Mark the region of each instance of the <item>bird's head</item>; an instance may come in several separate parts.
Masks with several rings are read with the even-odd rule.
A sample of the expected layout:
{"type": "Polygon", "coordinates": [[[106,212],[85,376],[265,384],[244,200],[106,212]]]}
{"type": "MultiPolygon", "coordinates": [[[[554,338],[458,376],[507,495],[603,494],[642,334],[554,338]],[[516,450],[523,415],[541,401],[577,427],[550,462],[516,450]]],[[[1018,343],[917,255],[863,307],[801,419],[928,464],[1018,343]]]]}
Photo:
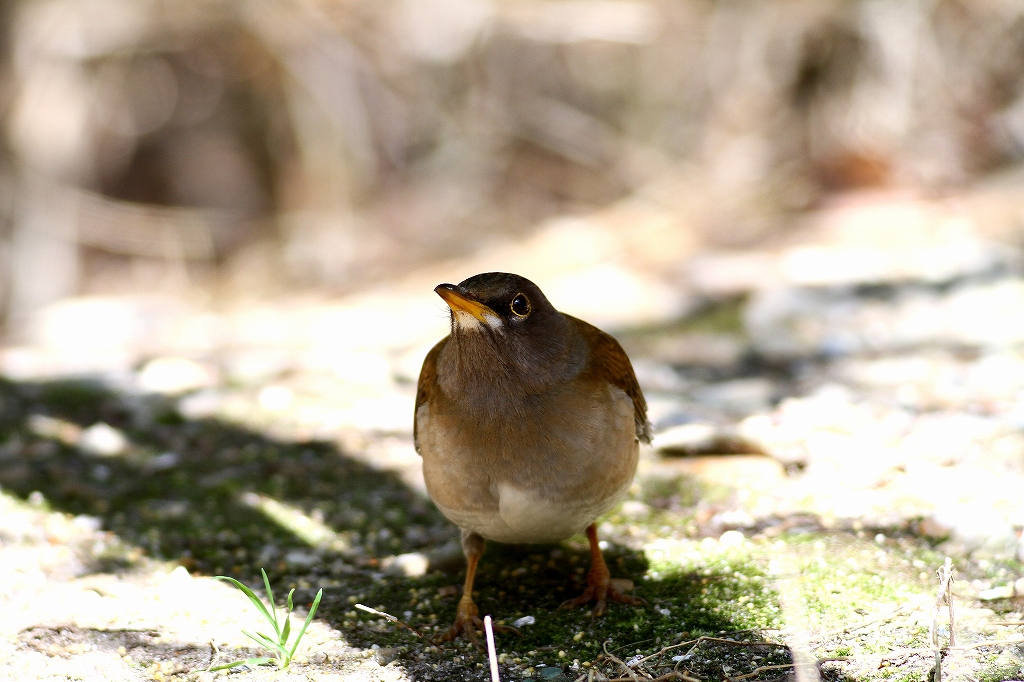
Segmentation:
{"type": "Polygon", "coordinates": [[[492,272],[473,276],[457,284],[441,284],[434,289],[451,308],[452,334],[449,346],[458,359],[459,371],[474,375],[473,379],[480,380],[488,375],[515,377],[518,384],[526,387],[537,386],[564,376],[574,356],[576,339],[566,318],[553,307],[539,288],[530,280],[514,274],[492,272]]]}

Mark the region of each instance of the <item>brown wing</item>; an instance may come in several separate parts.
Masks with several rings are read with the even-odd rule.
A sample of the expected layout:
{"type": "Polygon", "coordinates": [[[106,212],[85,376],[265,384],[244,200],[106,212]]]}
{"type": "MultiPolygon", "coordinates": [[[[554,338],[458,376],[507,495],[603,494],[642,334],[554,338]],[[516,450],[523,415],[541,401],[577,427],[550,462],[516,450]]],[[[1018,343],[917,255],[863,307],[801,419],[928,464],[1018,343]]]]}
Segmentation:
{"type": "Polygon", "coordinates": [[[421,405],[427,401],[431,391],[436,391],[437,375],[437,358],[450,337],[445,337],[434,346],[425,357],[418,380],[415,406],[414,411],[414,426],[413,433],[415,449],[419,452],[419,446],[417,436],[417,422],[416,415],[421,405]]]}
{"type": "Polygon", "coordinates": [[[625,392],[633,402],[637,439],[645,443],[650,443],[651,435],[650,423],[647,418],[647,408],[645,400],[628,356],[617,341],[611,336],[590,324],[568,315],[564,316],[574,322],[589,344],[591,352],[590,363],[583,369],[583,374],[602,378],[625,392]]]}

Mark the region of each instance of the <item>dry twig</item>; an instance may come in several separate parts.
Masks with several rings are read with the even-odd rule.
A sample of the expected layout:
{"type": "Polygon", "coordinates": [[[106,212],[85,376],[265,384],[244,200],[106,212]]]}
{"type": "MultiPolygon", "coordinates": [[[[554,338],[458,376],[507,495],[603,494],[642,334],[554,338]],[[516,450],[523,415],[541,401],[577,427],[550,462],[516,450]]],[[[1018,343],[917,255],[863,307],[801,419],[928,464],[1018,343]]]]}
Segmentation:
{"type": "Polygon", "coordinates": [[[952,591],[953,576],[954,571],[950,557],[946,557],[943,566],[938,569],[939,586],[932,615],[930,631],[930,639],[935,652],[935,663],[933,675],[934,682],[941,682],[941,666],[943,651],[938,648],[938,618],[939,612],[944,602],[948,605],[949,613],[949,647],[955,647],[955,628],[952,591]]]}
{"type": "Polygon", "coordinates": [[[607,646],[610,641],[605,641],[602,646],[605,655],[612,661],[620,665],[629,676],[628,678],[620,678],[628,682],[630,681],[635,682],[640,682],[640,678],[636,674],[631,667],[626,665],[624,662],[613,654],[609,652],[607,646]]]}
{"type": "Polygon", "coordinates": [[[411,626],[398,619],[394,616],[377,610],[362,604],[355,604],[355,608],[380,616],[393,623],[401,626],[412,632],[419,637],[429,642],[432,640],[411,626]]]}

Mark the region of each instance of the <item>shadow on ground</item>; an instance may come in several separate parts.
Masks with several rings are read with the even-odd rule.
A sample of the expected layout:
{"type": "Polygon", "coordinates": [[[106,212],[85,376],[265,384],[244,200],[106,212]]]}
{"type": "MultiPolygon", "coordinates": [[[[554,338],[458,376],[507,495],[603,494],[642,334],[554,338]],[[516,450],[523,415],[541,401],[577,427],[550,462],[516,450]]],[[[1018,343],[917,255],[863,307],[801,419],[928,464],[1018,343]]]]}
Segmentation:
{"type": "MultiPolygon", "coordinates": [[[[456,531],[423,496],[405,486],[396,475],[373,468],[322,442],[288,443],[216,420],[191,421],[181,418],[166,402],[119,393],[89,382],[0,383],[0,488],[28,500],[38,492],[54,510],[96,517],[136,553],[180,563],[195,573],[232,575],[256,587],[263,566],[279,591],[296,586],[296,603],[308,604],[318,586],[326,586],[319,616],[342,631],[352,645],[368,647],[375,644],[392,653],[414,679],[486,679],[482,656],[463,641],[436,649],[402,629],[352,609],[357,601],[391,613],[432,635],[452,621],[462,577],[457,562],[446,571],[434,570],[417,579],[388,574],[387,558],[413,551],[430,552],[457,539],[456,531]],[[126,434],[129,446],[117,455],[88,454],[75,431],[101,422],[126,434]]],[[[645,609],[612,604],[607,617],[594,621],[585,610],[557,610],[558,604],[579,592],[589,560],[585,545],[579,539],[554,547],[513,547],[490,545],[478,573],[476,603],[502,623],[533,615],[536,623],[522,627],[523,637],[503,636],[498,647],[506,656],[504,680],[558,668],[572,680],[582,672],[581,662],[597,660],[604,642],[622,660],[699,635],[741,630],[752,626],[734,610],[718,607],[750,590],[734,575],[673,575],[644,582],[647,563],[642,553],[614,545],[605,553],[614,574],[637,581],[637,594],[651,602],[645,609]]],[[[98,573],[131,569],[132,553],[112,552],[90,568],[98,573]]],[[[721,674],[721,663],[712,661],[708,674],[721,674]]],[[[676,664],[664,656],[662,670],[676,664]]]]}

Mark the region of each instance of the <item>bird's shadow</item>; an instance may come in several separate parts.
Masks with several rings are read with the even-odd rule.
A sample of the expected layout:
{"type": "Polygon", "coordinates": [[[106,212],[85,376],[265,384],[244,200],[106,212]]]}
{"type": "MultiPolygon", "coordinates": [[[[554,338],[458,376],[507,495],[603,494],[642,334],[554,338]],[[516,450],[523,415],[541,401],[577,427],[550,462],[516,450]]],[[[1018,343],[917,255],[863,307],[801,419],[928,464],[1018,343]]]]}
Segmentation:
{"type": "MultiPolygon", "coordinates": [[[[327,585],[318,616],[340,629],[351,644],[400,647],[410,656],[402,663],[413,676],[444,658],[447,674],[472,679],[478,675],[474,665],[455,661],[404,630],[352,609],[356,600],[382,609],[433,636],[453,621],[463,574],[459,560],[415,578],[388,571],[387,558],[410,552],[430,553],[457,540],[457,531],[423,495],[404,484],[395,473],[375,468],[326,442],[285,442],[223,420],[184,420],[167,400],[123,393],[90,381],[16,382],[0,380],[0,489],[24,500],[39,500],[57,511],[93,517],[119,540],[91,559],[90,571],[105,572],[131,570],[139,555],[177,562],[198,574],[234,576],[255,587],[262,567],[276,586],[297,586],[296,603],[309,603],[317,586],[327,585]],[[126,435],[129,445],[117,454],[90,454],[70,433],[101,422],[126,435]]],[[[507,623],[532,615],[534,623],[521,628],[523,637],[502,638],[509,653],[576,647],[576,657],[600,653],[586,649],[610,638],[628,643],[668,641],[682,630],[719,631],[738,629],[728,618],[705,614],[665,619],[651,616],[655,604],[684,604],[701,593],[701,580],[684,576],[649,583],[641,582],[648,565],[642,552],[613,544],[605,553],[612,575],[637,581],[637,594],[653,603],[648,608],[609,603],[608,616],[594,620],[584,609],[560,610],[558,604],[582,592],[590,556],[584,542],[579,538],[557,546],[510,546],[490,543],[477,573],[476,599],[481,611],[507,623]],[[572,640],[580,632],[587,633],[586,641],[572,640]]]]}

